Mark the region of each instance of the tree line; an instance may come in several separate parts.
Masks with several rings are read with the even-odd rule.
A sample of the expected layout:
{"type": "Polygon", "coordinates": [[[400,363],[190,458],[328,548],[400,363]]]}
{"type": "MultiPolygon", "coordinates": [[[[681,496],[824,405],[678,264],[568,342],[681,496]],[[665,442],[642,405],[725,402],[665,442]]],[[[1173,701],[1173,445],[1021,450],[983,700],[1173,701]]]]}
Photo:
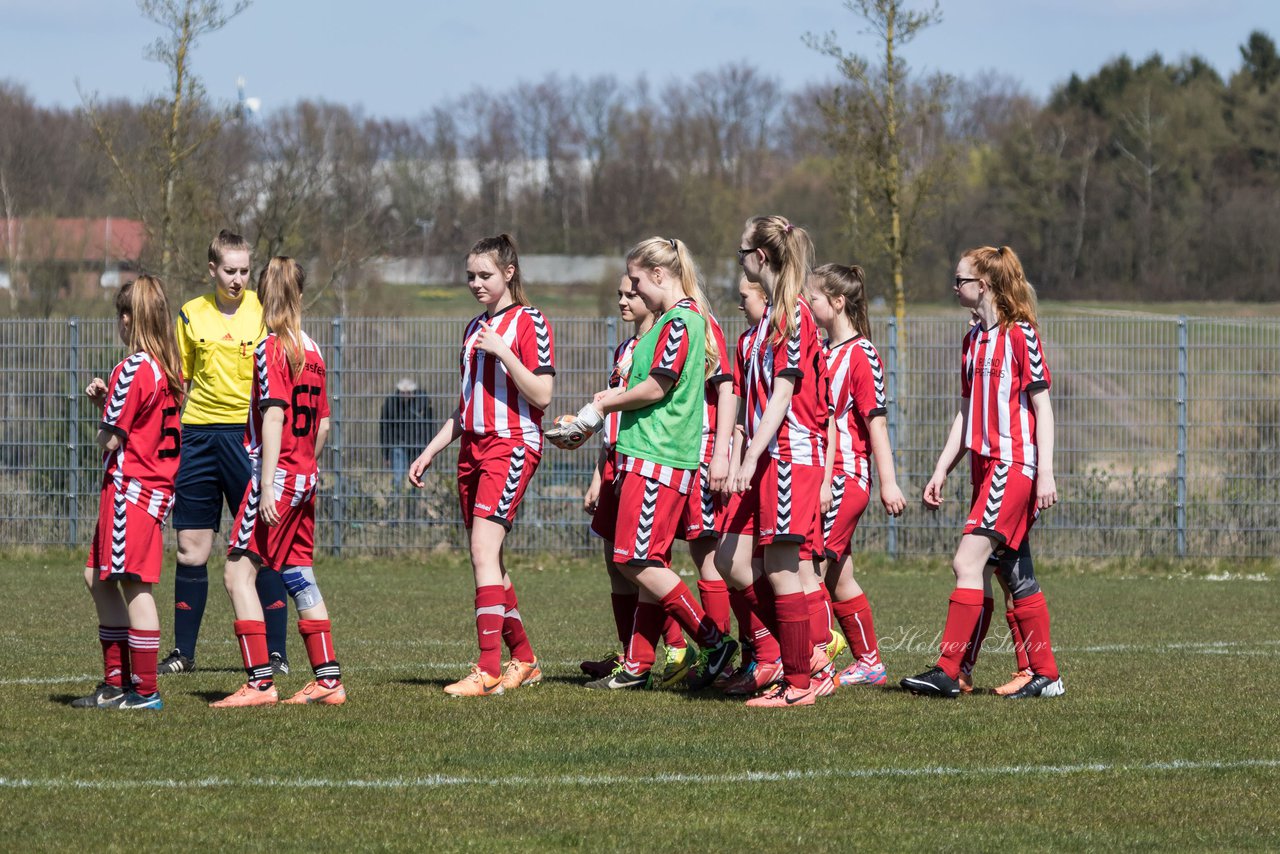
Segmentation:
{"type": "MultiPolygon", "coordinates": [[[[621,254],[638,239],[653,234],[680,236],[705,264],[729,260],[749,215],[778,211],[811,229],[822,258],[866,266],[873,294],[891,296],[892,263],[880,227],[868,165],[900,156],[910,247],[903,255],[902,285],[908,300],[946,299],[953,260],[968,246],[999,242],[1016,247],[1043,298],[1268,300],[1280,275],[1280,59],[1269,35],[1253,31],[1240,47],[1240,66],[1225,79],[1200,58],[1120,57],[1087,75],[1073,75],[1042,101],[1010,78],[987,72],[963,78],[898,74],[894,152],[840,130],[868,121],[873,89],[859,89],[843,63],[834,79],[792,91],[748,64],[732,64],[660,86],[642,78],[552,76],[435,104],[416,119],[381,119],[351,105],[304,101],[259,115],[211,100],[191,77],[177,80],[164,39],[151,49],[170,74],[166,93],[145,101],[86,99],[77,110],[42,107],[19,85],[0,82],[0,218],[113,216],[143,218],[151,238],[143,265],[167,270],[186,296],[205,288],[204,247],[217,227],[233,225],[255,241],[260,256],[281,253],[309,259],[317,299],[337,313],[360,312],[374,256],[461,255],[476,237],[510,230],[528,253],[621,254]]],[[[881,79],[887,66],[860,61],[864,78],[881,79]]],[[[812,46],[845,58],[815,37],[812,46]]]]}

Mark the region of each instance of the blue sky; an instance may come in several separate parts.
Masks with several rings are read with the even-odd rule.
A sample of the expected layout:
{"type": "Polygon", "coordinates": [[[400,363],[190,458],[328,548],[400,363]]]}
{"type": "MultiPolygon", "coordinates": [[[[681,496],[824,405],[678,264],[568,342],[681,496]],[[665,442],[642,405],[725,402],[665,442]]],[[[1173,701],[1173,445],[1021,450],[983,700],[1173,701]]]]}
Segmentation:
{"type": "MultiPolygon", "coordinates": [[[[641,4],[602,0],[491,0],[467,3],[426,0],[258,0],[223,31],[207,38],[196,47],[195,67],[215,99],[234,99],[236,77],[246,77],[248,94],[261,98],[266,110],[309,97],[362,106],[371,115],[413,118],[432,106],[480,87],[495,91],[554,72],[563,76],[611,73],[626,83],[643,74],[656,84],[736,61],[747,61],[791,88],[833,77],[833,63],[802,44],[804,33],[835,31],[846,49],[866,53],[876,47],[857,18],[837,0],[646,0],[641,4]]],[[[1158,49],[1168,60],[1198,52],[1226,76],[1240,65],[1238,47],[1255,28],[1280,40],[1280,3],[1275,0],[942,0],[943,23],[924,32],[905,51],[915,70],[941,70],[964,76],[991,69],[1018,79],[1031,94],[1042,97],[1074,71],[1085,75],[1122,52],[1139,59],[1158,49]]],[[[158,33],[129,0],[0,0],[0,79],[19,82],[43,105],[78,105],[76,85],[105,97],[141,98],[161,90],[162,68],[143,58],[144,48],[158,33]]]]}

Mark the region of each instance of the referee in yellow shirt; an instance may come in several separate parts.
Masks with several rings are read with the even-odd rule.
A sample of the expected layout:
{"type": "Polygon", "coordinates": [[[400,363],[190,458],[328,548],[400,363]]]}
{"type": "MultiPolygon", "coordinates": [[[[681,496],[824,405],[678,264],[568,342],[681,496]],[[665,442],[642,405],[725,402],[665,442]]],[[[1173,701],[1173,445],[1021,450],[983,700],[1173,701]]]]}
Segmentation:
{"type": "MultiPolygon", "coordinates": [[[[188,392],[182,418],[182,446],[173,517],[178,549],[175,585],[175,649],[157,666],[160,674],[190,672],[195,669],[195,646],[208,595],[207,563],[220,523],[224,501],[235,514],[251,478],[250,461],[243,441],[251,393],[254,347],[267,335],[257,294],[246,289],[250,276],[250,245],[239,235],[223,229],[209,246],[208,258],[215,291],[184,303],[177,321],[177,339],[188,392]]],[[[289,672],[285,646],[289,601],[279,572],[262,572],[257,575],[257,587],[264,611],[271,662],[276,672],[289,672]]]]}

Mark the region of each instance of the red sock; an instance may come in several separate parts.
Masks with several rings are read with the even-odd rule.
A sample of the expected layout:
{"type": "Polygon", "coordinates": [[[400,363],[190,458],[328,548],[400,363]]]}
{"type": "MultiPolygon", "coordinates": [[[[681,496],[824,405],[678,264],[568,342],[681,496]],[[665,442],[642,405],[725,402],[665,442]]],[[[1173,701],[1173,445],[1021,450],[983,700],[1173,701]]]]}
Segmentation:
{"type": "Polygon", "coordinates": [[[157,692],[157,661],[160,642],[160,630],[140,630],[130,628],[128,632],[128,643],[132,685],[134,690],[143,695],[149,695],[157,692]]]}
{"type": "Polygon", "coordinates": [[[264,621],[236,620],[234,626],[249,684],[257,688],[265,688],[273,685],[273,674],[269,661],[266,640],[266,629],[264,621]]]}
{"type": "Polygon", "coordinates": [[[961,663],[971,640],[981,619],[984,594],[982,589],[956,588],[951,595],[940,650],[941,654],[936,664],[952,679],[957,679],[960,673],[961,663]]]}
{"type": "Polygon", "coordinates": [[[651,669],[655,661],[655,649],[662,630],[664,615],[662,606],[657,603],[639,601],[634,612],[634,627],[626,647],[625,664],[628,671],[635,675],[646,672],[651,669]]]}
{"type": "Polygon", "coordinates": [[[763,588],[769,588],[768,608],[774,617],[773,623],[776,628],[776,611],[775,602],[770,585],[766,582],[760,586],[754,585],[741,591],[749,606],[747,628],[753,649],[755,660],[759,662],[772,663],[781,659],[781,650],[776,636],[762,617],[763,606],[758,595],[763,588]]]}
{"type": "Polygon", "coordinates": [[[1010,633],[1010,639],[1013,646],[1016,662],[1016,669],[1020,671],[1029,669],[1030,665],[1025,646],[1025,642],[1014,611],[1011,607],[1006,612],[1006,619],[1010,633]]]}
{"type": "Polygon", "coordinates": [[[663,626],[663,640],[666,646],[674,648],[684,648],[687,646],[682,628],[679,623],[672,616],[667,616],[664,621],[663,626]]]}
{"type": "Polygon", "coordinates": [[[825,648],[832,641],[831,624],[831,618],[827,599],[824,595],[825,590],[821,589],[806,594],[806,602],[809,613],[811,645],[816,648],[820,646],[825,648]]]}
{"type": "Polygon", "coordinates": [[[778,635],[785,678],[790,686],[799,689],[808,689],[810,682],[810,664],[813,648],[810,638],[809,609],[805,593],[801,592],[776,596],[776,610],[779,629],[778,635]]]}
{"type": "Polygon", "coordinates": [[[994,610],[994,598],[984,596],[982,603],[982,610],[981,617],[961,663],[961,672],[967,675],[971,674],[975,666],[982,646],[988,633],[994,610]]]}
{"type": "Polygon", "coordinates": [[[504,620],[506,596],[502,585],[486,585],[477,588],[475,596],[475,617],[479,651],[479,668],[492,678],[501,675],[502,632],[504,620]]]}
{"type": "Polygon", "coordinates": [[[518,599],[513,585],[505,590],[505,607],[502,636],[513,658],[523,662],[530,663],[536,659],[526,634],[518,607],[518,599]]]}
{"type": "Polygon", "coordinates": [[[767,629],[777,637],[778,632],[776,602],[776,595],[771,583],[767,577],[763,576],[753,582],[751,590],[754,597],[753,604],[756,613],[767,629]]]}
{"type": "Polygon", "coordinates": [[[341,681],[340,667],[337,661],[331,635],[331,622],[327,620],[313,620],[299,619],[298,628],[304,642],[310,664],[316,677],[317,683],[326,688],[336,687],[341,681]]]}
{"type": "Polygon", "coordinates": [[[871,609],[865,594],[860,594],[856,597],[834,603],[833,609],[837,620],[850,644],[855,658],[870,667],[880,664],[878,645],[871,609]]]}
{"type": "Polygon", "coordinates": [[[727,636],[730,632],[730,606],[727,585],[723,580],[715,580],[709,581],[699,580],[697,587],[702,606],[707,615],[721,632],[727,636]]]}
{"type": "Polygon", "coordinates": [[[678,581],[677,585],[662,599],[661,604],[666,613],[675,618],[680,624],[699,645],[704,648],[715,646],[723,639],[723,635],[712,621],[707,616],[691,591],[683,581],[678,581]]]}
{"type": "Polygon", "coordinates": [[[104,682],[109,685],[127,690],[131,684],[129,669],[129,658],[127,652],[128,628],[99,625],[99,638],[102,650],[104,667],[104,682]]]}
{"type": "Polygon", "coordinates": [[[624,651],[630,642],[634,627],[634,622],[638,598],[638,593],[611,593],[611,602],[618,638],[624,651]]]}
{"type": "Polygon", "coordinates": [[[1060,676],[1051,644],[1049,611],[1043,593],[1039,592],[1014,602],[1015,617],[1020,627],[1031,670],[1037,674],[1056,680],[1060,676]]]}

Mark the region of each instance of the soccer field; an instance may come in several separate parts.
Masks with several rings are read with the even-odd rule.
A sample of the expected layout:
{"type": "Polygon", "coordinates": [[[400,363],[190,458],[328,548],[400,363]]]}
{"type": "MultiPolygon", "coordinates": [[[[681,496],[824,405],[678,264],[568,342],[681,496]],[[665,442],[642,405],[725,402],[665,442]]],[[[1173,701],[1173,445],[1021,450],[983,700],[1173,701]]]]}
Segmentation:
{"type": "MultiPolygon", "coordinates": [[[[195,674],[161,677],[162,712],[79,712],[65,704],[100,681],[94,610],[81,582],[82,555],[64,552],[3,557],[10,592],[0,603],[4,655],[0,678],[0,848],[7,850],[129,850],[546,849],[691,850],[1273,848],[1280,846],[1280,709],[1274,680],[1280,649],[1280,571],[1268,563],[1233,573],[1169,570],[1169,565],[1040,563],[1068,694],[1060,699],[1010,702],[985,692],[954,701],[926,700],[895,690],[846,688],[812,708],[753,710],[709,692],[588,693],[576,662],[612,649],[607,582],[593,560],[518,555],[511,563],[530,635],[548,677],[542,685],[479,701],[449,699],[440,687],[463,674],[474,653],[473,588],[463,555],[321,562],[317,571],[334,619],[334,637],[351,698],[345,706],[210,710],[205,705],[243,682],[227,601],[214,581],[195,674]]],[[[860,575],[872,601],[892,681],[930,665],[951,584],[946,560],[875,562],[860,575]]],[[[975,675],[980,690],[1004,682],[1013,662],[998,618],[975,675]]],[[[280,680],[283,695],[309,680],[302,642],[291,628],[292,674],[280,680]]],[[[172,582],[169,572],[158,589],[167,645],[172,582]]]]}

